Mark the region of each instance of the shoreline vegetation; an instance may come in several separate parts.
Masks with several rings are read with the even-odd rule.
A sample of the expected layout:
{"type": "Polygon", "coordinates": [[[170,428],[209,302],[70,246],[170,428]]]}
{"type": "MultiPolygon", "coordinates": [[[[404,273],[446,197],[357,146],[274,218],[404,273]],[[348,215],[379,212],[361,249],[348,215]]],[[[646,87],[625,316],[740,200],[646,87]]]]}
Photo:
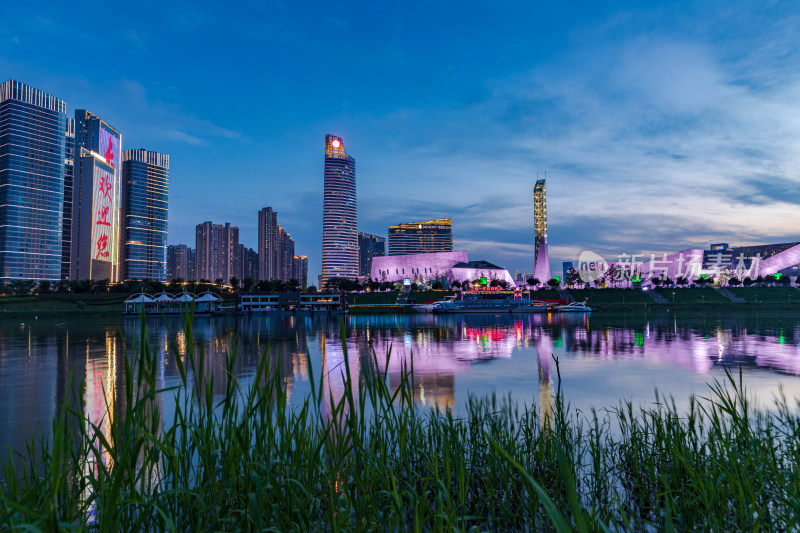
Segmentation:
{"type": "MultiPolygon", "coordinates": [[[[727,291],[744,301],[732,301],[719,290],[711,288],[664,288],[652,289],[664,299],[660,303],[641,289],[598,288],[594,289],[567,289],[575,301],[587,301],[592,308],[601,312],[643,312],[652,310],[725,311],[758,310],[800,310],[800,290],[794,287],[777,286],[773,287],[728,287],[727,291]]],[[[134,293],[49,293],[45,294],[18,296],[0,295],[0,318],[30,317],[35,315],[54,316],[78,313],[122,313],[124,309],[124,300],[134,293]]],[[[399,291],[349,293],[349,312],[353,314],[410,314],[415,312],[410,306],[394,306],[399,291]]],[[[411,291],[409,298],[419,303],[438,300],[456,293],[446,290],[411,291]]],[[[559,293],[550,288],[530,292],[533,299],[559,299],[559,293]]],[[[230,306],[235,305],[237,294],[222,291],[223,305],[230,306]]]]}
{"type": "Polygon", "coordinates": [[[149,346],[143,315],[135,338],[126,341],[124,390],[106,391],[106,417],[101,421],[87,419],[80,395],[67,392],[53,423],[52,442],[32,442],[3,461],[0,503],[0,528],[123,531],[162,530],[393,530],[678,531],[796,530],[800,524],[800,404],[778,395],[769,411],[755,410],[740,375],[728,373],[680,412],[670,398],[657,395],[651,407],[625,404],[579,413],[564,401],[559,381],[554,395],[541,396],[538,404],[525,406],[497,396],[472,397],[459,413],[415,407],[413,365],[405,368],[399,383],[388,384],[388,353],[362,362],[359,378],[351,377],[345,327],[341,324],[343,363],[318,377],[309,364],[310,397],[288,401],[275,354],[267,346],[249,384],[239,382],[232,371],[238,355],[233,347],[226,355],[224,377],[210,375],[202,343],[195,346],[190,313],[171,337],[185,343],[185,357],[178,357],[179,385],[157,391],[157,352],[149,346]],[[168,414],[159,400],[164,395],[174,399],[175,410],[168,414]]]}

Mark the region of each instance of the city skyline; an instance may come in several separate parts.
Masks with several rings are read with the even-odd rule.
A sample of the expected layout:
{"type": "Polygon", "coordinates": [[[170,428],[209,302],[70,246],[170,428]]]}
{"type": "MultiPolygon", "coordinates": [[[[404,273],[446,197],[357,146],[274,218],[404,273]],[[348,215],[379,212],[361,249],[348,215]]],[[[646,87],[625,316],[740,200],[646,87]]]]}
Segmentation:
{"type": "Polygon", "coordinates": [[[195,224],[205,220],[228,220],[241,227],[241,241],[252,247],[257,241],[256,219],[239,215],[273,205],[308,258],[312,279],[320,270],[321,187],[317,138],[330,130],[342,136],[359,158],[359,231],[385,236],[385,225],[398,221],[451,216],[457,226],[453,245],[512,270],[532,271],[529,192],[538,172],[548,171],[550,199],[548,242],[553,272],[562,260],[574,260],[582,248],[608,254],[672,250],[723,241],[739,245],[796,241],[800,126],[794,94],[800,85],[794,28],[800,18],[798,6],[736,2],[723,8],[700,2],[673,3],[548,6],[510,3],[494,12],[446,3],[426,8],[410,6],[400,14],[375,5],[334,11],[320,3],[320,18],[303,17],[299,7],[246,7],[234,17],[202,4],[190,10],[168,5],[158,18],[131,12],[119,26],[119,9],[99,11],[96,31],[81,30],[79,11],[56,3],[37,13],[18,5],[7,6],[0,24],[0,74],[65,100],[71,106],[87,106],[126,134],[126,146],[143,147],[172,155],[169,244],[192,243],[195,224]],[[94,62],[106,65],[104,71],[62,60],[62,49],[97,43],[110,38],[115,47],[98,47],[94,62]],[[322,44],[332,42],[359,68],[343,70],[322,44]],[[266,68],[251,69],[252,55],[268,51],[266,68]],[[224,38],[212,45],[203,37],[214,26],[224,38]],[[218,60],[225,68],[208,70],[203,66],[218,60]]]}

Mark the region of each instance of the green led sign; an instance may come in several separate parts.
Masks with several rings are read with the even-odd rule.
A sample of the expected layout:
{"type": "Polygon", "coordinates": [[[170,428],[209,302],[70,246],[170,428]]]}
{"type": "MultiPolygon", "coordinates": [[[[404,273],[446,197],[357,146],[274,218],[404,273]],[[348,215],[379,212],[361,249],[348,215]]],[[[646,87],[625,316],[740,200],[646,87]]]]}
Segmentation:
{"type": "Polygon", "coordinates": [[[488,281],[486,277],[481,277],[480,280],[480,284],[485,286],[486,284],[487,286],[487,281],[488,281]]]}

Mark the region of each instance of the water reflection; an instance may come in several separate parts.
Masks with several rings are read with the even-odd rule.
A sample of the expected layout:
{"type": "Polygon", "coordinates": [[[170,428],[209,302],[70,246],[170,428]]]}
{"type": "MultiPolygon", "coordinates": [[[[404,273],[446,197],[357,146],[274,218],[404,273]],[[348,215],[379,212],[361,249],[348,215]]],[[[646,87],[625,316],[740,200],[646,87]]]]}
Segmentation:
{"type": "MultiPolygon", "coordinates": [[[[569,377],[577,384],[564,392],[575,397],[592,388],[592,400],[608,406],[638,387],[651,391],[653,382],[664,392],[682,392],[686,380],[705,380],[723,367],[742,368],[748,376],[770,376],[771,385],[800,373],[800,313],[676,314],[664,312],[632,315],[449,315],[355,316],[345,318],[350,373],[356,385],[375,355],[380,368],[386,367],[390,388],[399,386],[403,364],[414,370],[413,396],[420,405],[459,408],[468,392],[494,391],[536,398],[541,409],[550,410],[556,380],[553,354],[569,367],[569,377]],[[648,382],[641,383],[640,366],[646,364],[648,382]]],[[[0,321],[0,386],[6,399],[0,408],[0,446],[20,448],[33,435],[49,435],[51,419],[65,397],[71,407],[85,413],[87,422],[98,425],[109,438],[113,416],[124,414],[124,362],[141,333],[139,321],[112,317],[74,320],[38,320],[27,323],[0,321]]],[[[179,383],[178,358],[188,367],[189,343],[205,354],[202,367],[196,364],[217,395],[225,394],[226,380],[225,356],[235,343],[239,352],[232,372],[246,388],[253,379],[259,359],[268,353],[270,367],[277,368],[292,402],[309,394],[309,373],[322,378],[327,410],[344,395],[345,362],[339,320],[325,316],[258,315],[234,318],[197,318],[190,339],[181,330],[179,320],[148,319],[146,339],[157,359],[156,386],[163,389],[179,383]]],[[[161,411],[168,417],[172,410],[169,397],[159,398],[161,411]]]]}

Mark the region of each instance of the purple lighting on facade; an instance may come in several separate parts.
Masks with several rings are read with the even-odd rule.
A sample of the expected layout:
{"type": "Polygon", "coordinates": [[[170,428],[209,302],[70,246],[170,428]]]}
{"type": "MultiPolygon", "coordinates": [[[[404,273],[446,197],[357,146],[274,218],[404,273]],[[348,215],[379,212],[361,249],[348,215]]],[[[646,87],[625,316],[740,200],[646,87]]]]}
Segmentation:
{"type": "Polygon", "coordinates": [[[515,286],[513,279],[507,270],[484,262],[470,262],[466,251],[399,255],[378,257],[374,257],[370,276],[375,280],[393,282],[402,281],[407,278],[417,282],[446,278],[450,281],[471,282],[482,277],[492,280],[505,281],[511,287],[515,286]]]}

